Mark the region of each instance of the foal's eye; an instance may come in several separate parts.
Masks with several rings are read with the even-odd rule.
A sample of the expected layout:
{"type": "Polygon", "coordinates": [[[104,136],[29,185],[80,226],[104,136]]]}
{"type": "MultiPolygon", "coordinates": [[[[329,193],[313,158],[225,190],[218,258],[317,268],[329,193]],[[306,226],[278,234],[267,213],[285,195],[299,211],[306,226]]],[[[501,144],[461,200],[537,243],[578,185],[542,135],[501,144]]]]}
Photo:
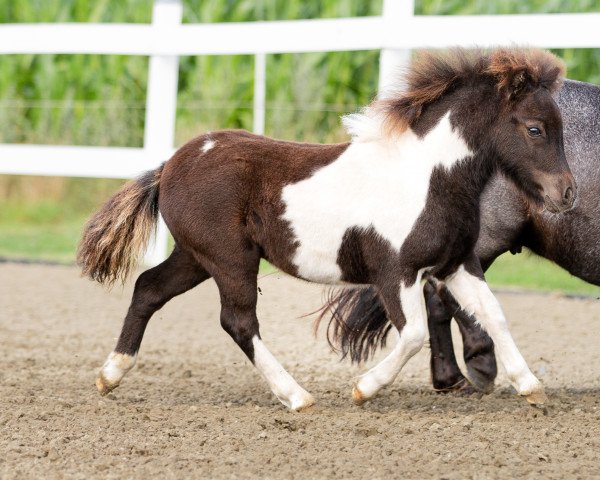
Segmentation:
{"type": "Polygon", "coordinates": [[[533,137],[537,137],[541,135],[541,131],[539,128],[535,127],[528,127],[528,132],[529,136],[533,137]]]}

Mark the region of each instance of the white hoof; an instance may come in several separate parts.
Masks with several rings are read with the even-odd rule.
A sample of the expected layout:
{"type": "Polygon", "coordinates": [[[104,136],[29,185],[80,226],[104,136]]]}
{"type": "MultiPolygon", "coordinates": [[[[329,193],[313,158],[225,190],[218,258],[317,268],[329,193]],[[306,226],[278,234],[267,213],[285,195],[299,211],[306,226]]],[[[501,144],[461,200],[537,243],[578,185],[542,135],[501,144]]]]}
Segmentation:
{"type": "Polygon", "coordinates": [[[517,391],[518,395],[523,396],[531,405],[542,405],[547,402],[547,398],[544,392],[543,384],[533,375],[529,371],[528,375],[525,375],[513,383],[517,391]]]}
{"type": "Polygon", "coordinates": [[[108,394],[118,386],[121,380],[128,371],[132,369],[136,361],[136,357],[120,353],[112,352],[107,359],[100,371],[97,379],[96,380],[96,385],[99,392],[103,396],[108,394]]]}
{"type": "Polygon", "coordinates": [[[299,412],[309,408],[315,404],[315,400],[311,394],[305,391],[303,391],[286,398],[278,395],[278,398],[282,404],[284,404],[288,408],[293,411],[299,412]]]}
{"type": "Polygon", "coordinates": [[[367,373],[359,377],[356,381],[352,390],[352,396],[354,401],[357,405],[361,405],[376,396],[379,391],[382,387],[381,383],[376,380],[373,375],[368,372],[367,373]]]}
{"type": "Polygon", "coordinates": [[[548,404],[548,399],[543,389],[540,390],[524,396],[528,403],[534,406],[542,406],[548,404]]]}

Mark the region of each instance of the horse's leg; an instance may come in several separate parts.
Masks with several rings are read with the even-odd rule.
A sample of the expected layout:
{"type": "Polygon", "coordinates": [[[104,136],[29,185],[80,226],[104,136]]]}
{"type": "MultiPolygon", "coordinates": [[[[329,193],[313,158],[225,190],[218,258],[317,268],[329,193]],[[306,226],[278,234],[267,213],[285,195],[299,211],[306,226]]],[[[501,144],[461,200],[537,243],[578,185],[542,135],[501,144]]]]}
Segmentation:
{"type": "Polygon", "coordinates": [[[148,322],[153,314],[172,298],[189,290],[210,277],[204,268],[188,253],[176,246],[170,256],[161,264],[142,273],[137,279],[131,303],[127,314],[115,349],[109,356],[100,371],[96,383],[98,389],[103,396],[116,388],[125,374],[134,366],[139,348],[148,322]]]}
{"type": "Polygon", "coordinates": [[[452,315],[436,292],[436,288],[428,281],[424,287],[424,293],[427,310],[428,325],[430,341],[431,354],[430,365],[432,377],[432,383],[435,390],[445,392],[469,388],[469,383],[460,370],[455,357],[450,327],[452,315]]]}
{"type": "Polygon", "coordinates": [[[440,285],[438,292],[447,310],[453,312],[454,317],[459,327],[463,342],[463,357],[467,368],[469,380],[477,390],[488,393],[492,391],[494,387],[494,381],[497,374],[497,368],[494,350],[494,344],[489,336],[477,323],[474,317],[464,312],[460,307],[445,286],[440,285]]]}
{"type": "Polygon", "coordinates": [[[508,329],[507,323],[499,303],[483,279],[483,274],[478,262],[471,262],[460,267],[458,271],[445,280],[447,286],[450,292],[464,311],[475,316],[480,325],[487,331],[494,343],[496,352],[512,384],[520,395],[525,396],[529,403],[536,404],[542,404],[547,400],[542,386],[539,380],[533,375],[519,351],[508,329]],[[470,267],[471,274],[464,266],[470,267]]]}
{"type": "Polygon", "coordinates": [[[376,395],[381,388],[392,383],[407,361],[421,349],[424,343],[427,331],[427,322],[422,293],[421,280],[422,272],[418,272],[415,281],[412,285],[401,284],[399,289],[390,285],[380,289],[380,293],[387,311],[390,320],[400,335],[397,343],[391,353],[378,364],[367,372],[359,377],[353,390],[353,397],[356,403],[360,404],[376,395]]]}
{"type": "Polygon", "coordinates": [[[292,410],[298,411],[306,408],[314,404],[314,399],[308,392],[301,387],[276,359],[267,348],[261,339],[258,320],[256,314],[257,292],[257,276],[260,257],[257,251],[253,254],[247,253],[248,257],[242,262],[228,268],[219,265],[212,274],[219,288],[221,299],[221,324],[224,330],[229,334],[264,377],[272,391],[283,404],[292,410]]]}

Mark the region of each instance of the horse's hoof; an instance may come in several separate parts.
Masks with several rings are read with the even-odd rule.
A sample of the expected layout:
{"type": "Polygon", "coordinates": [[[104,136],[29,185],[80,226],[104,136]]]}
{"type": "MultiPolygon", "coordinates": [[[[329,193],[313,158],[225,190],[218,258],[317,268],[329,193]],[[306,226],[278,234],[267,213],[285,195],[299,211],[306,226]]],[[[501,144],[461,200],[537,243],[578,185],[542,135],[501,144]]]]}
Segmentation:
{"type": "Polygon", "coordinates": [[[496,375],[496,371],[486,371],[476,368],[471,364],[467,362],[467,373],[470,384],[478,391],[482,393],[488,394],[493,391],[495,386],[494,382],[496,375]]]}
{"type": "Polygon", "coordinates": [[[438,388],[433,389],[438,393],[451,393],[463,396],[471,395],[479,392],[470,382],[467,378],[463,377],[459,381],[452,385],[448,387],[438,388]]]}
{"type": "Polygon", "coordinates": [[[368,399],[369,398],[365,398],[363,394],[358,387],[359,386],[354,386],[352,390],[352,395],[354,403],[359,406],[364,404],[368,399]]]}
{"type": "Polygon", "coordinates": [[[107,380],[101,372],[96,380],[96,386],[101,396],[105,396],[114,390],[120,384],[116,383],[112,383],[107,380]]]}
{"type": "Polygon", "coordinates": [[[528,403],[533,406],[542,407],[548,403],[548,398],[543,390],[539,390],[531,393],[527,395],[524,395],[528,403]]]}

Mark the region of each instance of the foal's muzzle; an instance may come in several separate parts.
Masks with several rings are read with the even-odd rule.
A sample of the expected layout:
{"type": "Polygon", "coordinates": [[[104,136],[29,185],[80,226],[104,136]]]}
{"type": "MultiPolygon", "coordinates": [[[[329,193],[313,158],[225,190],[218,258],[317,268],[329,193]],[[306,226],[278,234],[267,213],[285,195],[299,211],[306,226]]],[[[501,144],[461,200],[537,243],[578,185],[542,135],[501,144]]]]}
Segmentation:
{"type": "Polygon", "coordinates": [[[543,187],[545,205],[548,211],[555,213],[563,213],[573,208],[577,193],[577,188],[576,183],[572,174],[568,173],[560,176],[558,180],[551,186],[549,188],[543,187]]]}

